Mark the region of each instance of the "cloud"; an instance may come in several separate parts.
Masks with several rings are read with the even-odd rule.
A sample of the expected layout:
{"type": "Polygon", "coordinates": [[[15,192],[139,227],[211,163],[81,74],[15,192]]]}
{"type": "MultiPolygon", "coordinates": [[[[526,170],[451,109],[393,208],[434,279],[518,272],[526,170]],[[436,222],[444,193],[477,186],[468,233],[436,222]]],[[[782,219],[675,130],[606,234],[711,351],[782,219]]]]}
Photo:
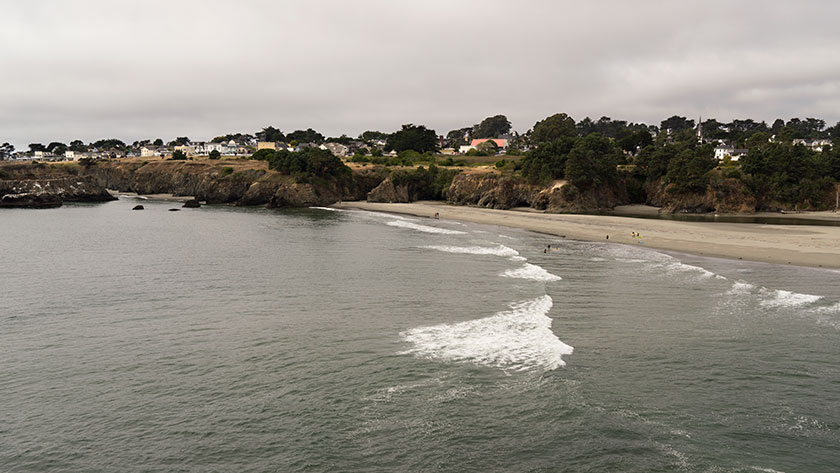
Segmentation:
{"type": "Polygon", "coordinates": [[[521,1],[397,2],[384,0],[334,1],[170,1],[120,2],[93,0],[20,2],[3,0],[0,20],[0,104],[0,140],[24,146],[28,142],[116,137],[126,140],[181,136],[204,139],[227,132],[251,132],[270,124],[285,130],[312,127],[328,135],[357,134],[367,129],[391,131],[408,122],[425,124],[441,132],[473,124],[490,115],[505,113],[520,132],[546,116],[563,111],[577,118],[603,116],[655,124],[673,114],[731,119],[749,117],[759,120],[816,116],[833,123],[840,119],[838,89],[840,85],[840,38],[833,23],[840,6],[830,2],[789,3],[707,1],[693,3],[661,1],[521,1]]]}

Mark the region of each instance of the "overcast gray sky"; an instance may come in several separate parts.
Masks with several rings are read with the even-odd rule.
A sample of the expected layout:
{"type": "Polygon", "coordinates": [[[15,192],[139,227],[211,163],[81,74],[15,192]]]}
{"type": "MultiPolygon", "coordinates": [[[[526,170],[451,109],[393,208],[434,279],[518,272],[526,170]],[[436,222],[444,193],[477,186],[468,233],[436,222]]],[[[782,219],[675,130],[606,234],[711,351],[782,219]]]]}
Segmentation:
{"type": "Polygon", "coordinates": [[[23,149],[27,143],[115,137],[128,141],[183,136],[204,140],[229,132],[253,132],[269,124],[287,131],[311,127],[327,135],[356,135],[365,130],[393,131],[404,123],[424,124],[441,134],[499,113],[506,115],[520,133],[551,113],[566,112],[576,119],[603,116],[655,124],[673,114],[731,119],[822,118],[832,125],[840,119],[840,1],[634,1],[358,0],[349,1],[177,0],[0,0],[0,142],[9,141],[23,149]]]}

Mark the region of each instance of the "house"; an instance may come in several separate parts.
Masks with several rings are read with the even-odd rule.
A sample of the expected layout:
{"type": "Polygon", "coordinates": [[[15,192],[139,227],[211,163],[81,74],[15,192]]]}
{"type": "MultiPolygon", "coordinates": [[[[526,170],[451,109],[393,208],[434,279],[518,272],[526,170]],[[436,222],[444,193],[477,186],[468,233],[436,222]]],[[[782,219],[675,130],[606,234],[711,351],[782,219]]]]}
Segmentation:
{"type": "Polygon", "coordinates": [[[185,154],[186,155],[196,155],[196,146],[194,145],[180,145],[174,147],[173,151],[179,151],[185,154]]]}
{"type": "Polygon", "coordinates": [[[805,146],[808,148],[817,152],[822,152],[826,148],[832,146],[832,141],[824,139],[817,139],[813,140],[809,139],[794,139],[792,144],[796,145],[800,144],[805,146]]]}
{"type": "Polygon", "coordinates": [[[267,149],[276,150],[281,147],[278,146],[278,142],[267,142],[261,141],[257,143],[257,150],[267,149]]]}
{"type": "Polygon", "coordinates": [[[719,161],[723,161],[728,155],[732,161],[738,161],[740,157],[746,155],[748,150],[746,149],[742,149],[734,148],[734,146],[727,144],[722,144],[717,146],[714,150],[715,154],[715,159],[719,161]]]}
{"type": "Polygon", "coordinates": [[[161,154],[158,147],[149,147],[145,146],[140,148],[140,156],[143,157],[152,157],[161,156],[161,154]]]}
{"type": "Polygon", "coordinates": [[[491,139],[487,138],[485,139],[473,139],[470,144],[471,148],[476,148],[478,145],[487,141],[492,141],[496,144],[499,149],[503,150],[507,148],[508,144],[508,140],[506,139],[497,138],[491,139]]]}
{"type": "Polygon", "coordinates": [[[222,155],[229,156],[234,156],[238,155],[239,147],[235,140],[229,140],[228,142],[222,143],[223,147],[220,151],[222,155]]]}
{"type": "Polygon", "coordinates": [[[342,158],[342,157],[346,157],[350,154],[349,147],[340,143],[330,142],[318,146],[319,148],[330,151],[334,156],[342,158]]]}

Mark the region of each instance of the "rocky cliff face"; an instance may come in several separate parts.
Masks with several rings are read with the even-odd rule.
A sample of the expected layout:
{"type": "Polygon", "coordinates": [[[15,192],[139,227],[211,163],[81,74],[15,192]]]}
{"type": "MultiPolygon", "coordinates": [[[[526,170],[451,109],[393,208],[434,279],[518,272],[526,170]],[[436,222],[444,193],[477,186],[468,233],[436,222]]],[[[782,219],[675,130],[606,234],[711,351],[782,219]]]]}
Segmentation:
{"type": "Polygon", "coordinates": [[[755,197],[751,195],[739,179],[714,179],[703,193],[684,193],[675,192],[660,180],[647,186],[648,204],[662,208],[662,212],[673,213],[706,213],[710,212],[725,213],[755,213],[757,204],[755,197]]]}
{"type": "Polygon", "coordinates": [[[75,163],[44,164],[30,163],[6,164],[0,168],[0,206],[37,207],[59,206],[61,202],[102,201],[114,199],[105,189],[111,189],[142,194],[155,194],[164,193],[192,197],[210,203],[229,203],[239,205],[265,205],[269,207],[297,207],[332,204],[338,201],[363,198],[384,179],[379,172],[357,172],[351,180],[340,182],[314,178],[309,182],[298,182],[290,176],[259,168],[254,162],[239,163],[235,166],[227,166],[223,163],[215,163],[180,161],[158,161],[147,163],[124,161],[106,161],[83,166],[75,163]]]}
{"type": "Polygon", "coordinates": [[[495,173],[476,174],[464,173],[455,176],[451,185],[446,193],[447,201],[452,204],[469,205],[499,209],[509,209],[515,207],[527,206],[544,209],[547,203],[546,198],[541,194],[542,188],[528,184],[524,180],[495,173]]]}
{"type": "Polygon", "coordinates": [[[623,181],[619,181],[616,185],[604,184],[600,186],[582,191],[572,186],[567,185],[547,191],[548,202],[545,209],[548,213],[582,213],[603,212],[612,210],[618,205],[624,205],[630,202],[623,181]]]}
{"type": "Polygon", "coordinates": [[[368,202],[406,203],[417,200],[414,194],[407,185],[395,185],[391,178],[386,178],[376,187],[369,192],[366,197],[368,202]]]}
{"type": "Polygon", "coordinates": [[[0,207],[46,208],[59,206],[64,202],[95,202],[115,200],[105,189],[89,176],[73,174],[63,169],[58,172],[54,172],[48,167],[41,165],[24,164],[22,165],[6,165],[0,171],[0,207]]]}
{"type": "Polygon", "coordinates": [[[208,203],[229,203],[239,205],[265,205],[269,207],[298,207],[320,205],[329,205],[343,199],[353,198],[360,194],[365,194],[379,182],[366,173],[360,173],[347,185],[325,180],[309,183],[298,183],[291,177],[276,172],[259,169],[239,169],[206,163],[178,162],[155,162],[144,165],[125,163],[103,163],[92,171],[101,184],[109,188],[145,194],[166,193],[191,196],[208,203]]]}
{"type": "Polygon", "coordinates": [[[623,185],[613,187],[605,185],[598,188],[582,191],[567,186],[565,181],[557,181],[548,187],[543,187],[529,184],[519,177],[505,176],[494,173],[485,174],[462,174],[455,177],[447,193],[448,202],[461,205],[474,205],[491,208],[502,209],[524,206],[531,207],[553,213],[593,212],[612,209],[617,205],[627,203],[628,199],[623,185]]]}

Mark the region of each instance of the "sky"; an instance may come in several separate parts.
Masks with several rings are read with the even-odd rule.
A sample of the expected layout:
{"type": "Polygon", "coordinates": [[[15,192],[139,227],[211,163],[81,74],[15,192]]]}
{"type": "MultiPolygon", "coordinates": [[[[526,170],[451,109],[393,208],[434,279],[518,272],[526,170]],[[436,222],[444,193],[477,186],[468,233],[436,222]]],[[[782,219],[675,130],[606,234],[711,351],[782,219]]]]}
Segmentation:
{"type": "Polygon", "coordinates": [[[655,124],[673,114],[729,121],[736,118],[763,120],[816,117],[833,126],[840,118],[840,2],[808,0],[788,1],[576,0],[463,1],[339,0],[326,1],[208,0],[0,0],[0,142],[9,141],[21,149],[33,142],[92,140],[114,137],[126,141],[187,136],[198,141],[233,132],[253,133],[270,124],[286,132],[311,127],[328,136],[355,136],[366,130],[393,131],[405,123],[423,124],[441,134],[478,123],[487,116],[505,114],[518,132],[526,132],[537,121],[561,111],[576,119],[605,117],[655,124]]]}

